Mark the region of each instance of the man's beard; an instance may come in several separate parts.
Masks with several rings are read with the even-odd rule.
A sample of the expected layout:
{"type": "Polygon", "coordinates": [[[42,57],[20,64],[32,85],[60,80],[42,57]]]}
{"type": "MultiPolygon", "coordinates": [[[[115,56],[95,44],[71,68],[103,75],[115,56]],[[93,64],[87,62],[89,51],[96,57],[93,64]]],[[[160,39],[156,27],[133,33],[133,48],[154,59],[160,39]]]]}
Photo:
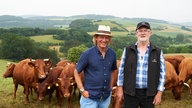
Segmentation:
{"type": "Polygon", "coordinates": [[[146,42],[149,40],[146,38],[141,38],[140,37],[139,42],[143,42],[141,43],[146,42]]]}

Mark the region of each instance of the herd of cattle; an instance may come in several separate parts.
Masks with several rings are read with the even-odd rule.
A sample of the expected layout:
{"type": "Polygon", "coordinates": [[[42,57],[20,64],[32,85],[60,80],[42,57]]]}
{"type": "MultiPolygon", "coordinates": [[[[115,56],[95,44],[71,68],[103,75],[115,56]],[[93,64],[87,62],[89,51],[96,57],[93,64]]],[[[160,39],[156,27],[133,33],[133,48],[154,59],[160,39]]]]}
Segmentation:
{"type": "MultiPolygon", "coordinates": [[[[18,85],[22,85],[24,89],[23,92],[26,96],[26,103],[30,102],[29,101],[29,94],[33,95],[32,94],[34,90],[38,97],[38,100],[44,100],[45,96],[48,95],[49,97],[49,102],[51,102],[52,95],[54,91],[56,91],[56,95],[58,106],[59,107],[61,107],[63,99],[63,98],[67,98],[68,102],[68,108],[70,108],[70,102],[71,96],[75,95],[77,86],[74,77],[74,70],[76,66],[76,63],[71,62],[67,60],[62,60],[56,64],[56,67],[52,64],[51,60],[47,59],[35,59],[37,60],[29,59],[26,59],[22,60],[16,64],[11,63],[7,66],[6,70],[3,75],[4,78],[12,77],[14,84],[14,98],[16,98],[16,93],[18,86],[18,85]]],[[[182,55],[177,55],[175,56],[166,56],[165,58],[166,70],[166,76],[165,89],[168,90],[172,90],[173,96],[174,96],[176,100],[180,100],[183,87],[186,86],[189,88],[189,92],[191,93],[192,83],[192,58],[186,57],[182,55]],[[190,83],[189,81],[190,78],[190,83]]],[[[121,107],[123,100],[123,96],[121,99],[117,99],[116,94],[116,84],[118,71],[116,71],[113,78],[114,78],[112,82],[114,82],[113,87],[111,101],[112,107],[116,108],[120,108],[120,105],[121,107]]],[[[83,81],[84,78],[83,71],[80,75],[83,81]]],[[[119,68],[120,61],[121,60],[117,60],[117,65],[119,68]]]]}

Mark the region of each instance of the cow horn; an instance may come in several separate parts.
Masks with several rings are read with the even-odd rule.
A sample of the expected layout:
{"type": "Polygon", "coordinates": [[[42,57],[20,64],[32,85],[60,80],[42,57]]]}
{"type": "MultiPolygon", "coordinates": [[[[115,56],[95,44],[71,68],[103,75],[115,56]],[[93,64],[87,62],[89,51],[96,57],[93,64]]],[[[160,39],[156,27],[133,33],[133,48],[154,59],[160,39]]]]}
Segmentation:
{"type": "Polygon", "coordinates": [[[185,83],[183,84],[188,87],[189,88],[190,88],[189,84],[185,83]]]}
{"type": "Polygon", "coordinates": [[[117,87],[118,86],[114,86],[113,88],[112,86],[112,90],[116,89],[117,87]]]}
{"type": "Polygon", "coordinates": [[[189,85],[190,84],[185,83],[183,84],[189,88],[189,92],[191,95],[191,89],[189,85]]]}
{"type": "Polygon", "coordinates": [[[35,61],[35,59],[31,59],[30,61],[35,61]]]}
{"type": "Polygon", "coordinates": [[[44,59],[44,61],[49,61],[51,59],[44,59]]]}

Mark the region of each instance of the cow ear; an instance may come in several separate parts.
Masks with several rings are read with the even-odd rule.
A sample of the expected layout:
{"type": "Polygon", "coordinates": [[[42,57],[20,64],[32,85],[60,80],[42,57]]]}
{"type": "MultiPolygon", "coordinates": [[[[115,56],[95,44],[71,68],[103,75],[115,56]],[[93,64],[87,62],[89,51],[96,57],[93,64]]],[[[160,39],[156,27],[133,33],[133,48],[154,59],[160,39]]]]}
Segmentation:
{"type": "Polygon", "coordinates": [[[34,68],[35,64],[31,61],[27,64],[30,66],[33,66],[34,68]]]}

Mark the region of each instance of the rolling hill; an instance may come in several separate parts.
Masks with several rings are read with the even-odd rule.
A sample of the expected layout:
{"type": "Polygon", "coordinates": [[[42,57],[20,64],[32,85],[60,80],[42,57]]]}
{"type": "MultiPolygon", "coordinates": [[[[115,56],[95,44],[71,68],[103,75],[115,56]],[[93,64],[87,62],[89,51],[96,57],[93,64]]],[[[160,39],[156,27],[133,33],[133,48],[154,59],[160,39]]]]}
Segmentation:
{"type": "MultiPolygon", "coordinates": [[[[68,17],[60,16],[16,16],[6,15],[0,16],[0,28],[11,28],[15,27],[20,28],[41,28],[45,29],[52,28],[67,28],[71,22],[77,19],[89,19],[93,21],[94,21],[95,24],[105,24],[110,26],[114,28],[123,29],[127,29],[129,32],[130,33],[134,33],[136,24],[141,21],[146,21],[150,22],[153,32],[153,33],[161,36],[174,37],[178,34],[183,34],[187,36],[191,36],[192,34],[192,23],[183,23],[177,24],[179,23],[173,23],[162,20],[157,19],[141,18],[122,18],[109,15],[101,15],[89,14],[87,15],[80,15],[68,17]],[[188,28],[186,29],[182,29],[182,27],[184,28],[188,28]]],[[[121,32],[111,31],[116,35],[121,35],[121,34],[125,35],[129,33],[128,32],[121,32]]]]}

